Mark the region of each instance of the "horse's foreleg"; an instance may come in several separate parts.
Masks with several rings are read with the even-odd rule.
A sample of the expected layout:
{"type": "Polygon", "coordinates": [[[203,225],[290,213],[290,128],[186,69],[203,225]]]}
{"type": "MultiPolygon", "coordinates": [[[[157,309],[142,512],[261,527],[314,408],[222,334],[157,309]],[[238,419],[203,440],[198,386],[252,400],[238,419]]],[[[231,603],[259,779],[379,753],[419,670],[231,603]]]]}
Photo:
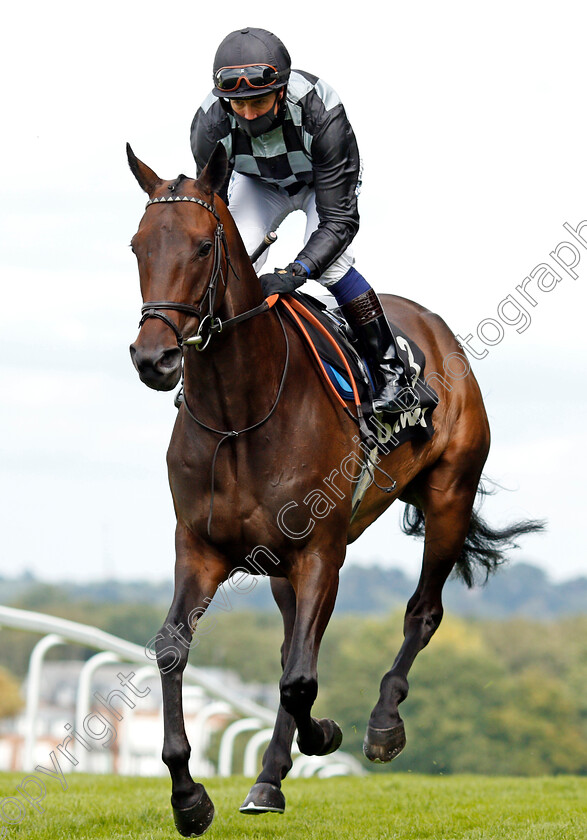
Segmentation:
{"type": "Polygon", "coordinates": [[[182,699],[182,676],[187,663],[195,622],[204,612],[224,576],[224,568],[218,563],[201,564],[197,569],[193,563],[194,554],[189,551],[189,535],[178,526],[176,533],[176,544],[177,554],[174,598],[164,624],[158,634],[155,648],[161,677],[163,701],[164,739],[162,758],[169,770],[172,782],[172,793],[171,800],[176,828],[184,836],[196,836],[204,833],[211,823],[214,815],[214,808],[203,785],[194,783],[189,772],[188,765],[191,749],[185,732],[182,699]]]}
{"type": "Polygon", "coordinates": [[[342,739],[342,732],[336,723],[330,719],[317,720],[311,717],[311,710],[318,692],[317,663],[320,644],[334,606],[338,585],[339,566],[331,562],[327,564],[318,554],[306,554],[295,566],[289,578],[296,593],[296,614],[290,647],[280,685],[281,706],[294,718],[298,733],[298,745],[302,753],[309,755],[325,755],[339,748],[342,739]]]}
{"type": "MultiPolygon", "coordinates": [[[[281,782],[292,767],[291,747],[296,726],[293,717],[280,705],[275,724],[272,738],[263,756],[263,765],[262,770],[240,809],[242,813],[255,814],[267,812],[283,813],[285,806],[285,798],[281,790],[281,782]]],[[[279,578],[271,578],[272,592],[282,615],[284,626],[284,640],[281,651],[282,670],[287,660],[296,616],[296,595],[289,581],[279,578]]]]}
{"type": "Polygon", "coordinates": [[[379,699],[372,712],[367,729],[363,747],[366,758],[376,762],[389,762],[401,752],[406,742],[404,725],[398,707],[408,694],[408,673],[417,655],[428,643],[440,624],[443,615],[442,589],[461,551],[468,529],[475,492],[474,488],[455,490],[449,488],[438,492],[430,492],[426,509],[425,545],[422,570],[416,591],[408,603],[404,621],[404,641],[391,669],[385,674],[381,682],[379,699]]]}

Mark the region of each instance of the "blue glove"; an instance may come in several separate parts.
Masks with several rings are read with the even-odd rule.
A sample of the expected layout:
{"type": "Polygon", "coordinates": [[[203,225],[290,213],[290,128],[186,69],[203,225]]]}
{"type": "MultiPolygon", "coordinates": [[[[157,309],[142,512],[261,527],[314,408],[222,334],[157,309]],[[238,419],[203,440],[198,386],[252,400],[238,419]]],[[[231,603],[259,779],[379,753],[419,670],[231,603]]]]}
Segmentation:
{"type": "Polygon", "coordinates": [[[298,262],[292,262],[284,269],[275,269],[273,273],[265,274],[260,277],[262,287],[265,297],[275,294],[286,294],[292,292],[303,284],[308,278],[308,273],[304,265],[298,262]]]}

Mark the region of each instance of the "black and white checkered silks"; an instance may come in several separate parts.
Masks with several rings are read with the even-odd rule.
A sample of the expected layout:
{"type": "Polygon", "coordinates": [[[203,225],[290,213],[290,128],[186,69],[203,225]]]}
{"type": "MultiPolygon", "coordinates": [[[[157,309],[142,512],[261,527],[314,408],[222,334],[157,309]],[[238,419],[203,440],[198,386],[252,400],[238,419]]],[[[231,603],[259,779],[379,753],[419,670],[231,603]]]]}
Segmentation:
{"type": "MultiPolygon", "coordinates": [[[[192,125],[191,142],[199,173],[218,141],[222,142],[228,154],[231,172],[227,193],[230,209],[250,254],[268,231],[275,230],[288,214],[301,209],[307,217],[304,245],[299,257],[320,270],[319,282],[329,286],[343,277],[354,262],[350,244],[358,228],[356,196],[359,173],[359,159],[356,141],[340,100],[335,91],[319,79],[301,71],[292,71],[288,86],[285,118],[280,126],[258,138],[249,137],[239,130],[233,117],[226,112],[217,98],[211,93],[197,112],[192,125]]],[[[258,271],[266,258],[266,253],[256,265],[258,271]]]]}

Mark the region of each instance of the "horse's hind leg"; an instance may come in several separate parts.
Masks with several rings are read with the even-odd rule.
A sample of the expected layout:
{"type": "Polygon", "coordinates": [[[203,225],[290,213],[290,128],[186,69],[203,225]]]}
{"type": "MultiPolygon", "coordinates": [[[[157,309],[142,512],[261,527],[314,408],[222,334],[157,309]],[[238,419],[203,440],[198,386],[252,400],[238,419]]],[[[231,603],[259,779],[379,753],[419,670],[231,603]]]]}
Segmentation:
{"type": "MultiPolygon", "coordinates": [[[[275,724],[272,738],[263,756],[263,765],[262,770],[240,809],[241,813],[256,814],[268,812],[283,813],[285,806],[285,798],[281,790],[281,782],[292,767],[291,747],[296,726],[294,719],[280,704],[275,724]]],[[[279,578],[271,578],[272,592],[283,617],[284,629],[284,640],[281,651],[281,661],[283,670],[288,657],[296,614],[296,598],[294,590],[288,580],[279,578]]]]}
{"type": "Polygon", "coordinates": [[[212,558],[208,563],[193,567],[189,561],[194,555],[189,533],[178,525],[176,532],[176,545],[177,555],[174,597],[166,621],[157,635],[155,648],[161,677],[163,700],[164,740],[162,757],[170,772],[172,783],[172,793],[171,800],[176,828],[184,836],[197,836],[203,834],[211,824],[214,814],[214,808],[203,785],[194,782],[189,772],[188,765],[191,749],[185,732],[182,701],[182,677],[187,661],[195,622],[203,613],[225,575],[225,568],[212,558]]]}
{"type": "Polygon", "coordinates": [[[418,653],[427,645],[443,618],[442,589],[461,552],[468,531],[480,470],[473,470],[466,475],[458,468],[461,459],[451,463],[448,459],[440,462],[428,475],[425,486],[418,489],[425,515],[425,545],[421,575],[416,591],[408,603],[404,621],[404,641],[391,669],[384,676],[381,682],[379,699],[371,714],[364,742],[364,754],[372,761],[388,763],[400,753],[406,742],[403,722],[399,714],[398,707],[408,694],[408,673],[418,653]]]}

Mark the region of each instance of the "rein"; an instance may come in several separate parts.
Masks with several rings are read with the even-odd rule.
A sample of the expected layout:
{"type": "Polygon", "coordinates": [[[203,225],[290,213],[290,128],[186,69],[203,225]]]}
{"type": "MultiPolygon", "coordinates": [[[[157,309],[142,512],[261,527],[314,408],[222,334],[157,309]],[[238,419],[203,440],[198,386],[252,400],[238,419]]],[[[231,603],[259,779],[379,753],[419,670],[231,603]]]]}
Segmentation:
{"type": "Polygon", "coordinates": [[[261,427],[271,418],[277,408],[283,392],[289,367],[290,347],[286,329],[279,311],[275,310],[284,335],[286,351],[284,365],[274,403],[265,417],[251,425],[241,430],[219,430],[204,423],[190,409],[185,391],[183,398],[183,404],[190,418],[199,426],[208,431],[221,436],[213,454],[211,469],[211,489],[209,513],[207,524],[207,534],[211,537],[211,527],[215,489],[215,468],[217,456],[221,445],[227,440],[261,427]]]}
{"type": "MultiPolygon", "coordinates": [[[[180,202],[190,202],[202,206],[214,216],[217,222],[214,237],[214,257],[210,279],[199,305],[195,305],[173,301],[148,301],[142,305],[139,329],[150,318],[158,318],[171,328],[175,335],[179,347],[188,346],[195,346],[197,351],[202,351],[209,345],[212,335],[270,310],[279,298],[278,294],[271,295],[257,306],[222,322],[214,313],[219,276],[226,287],[227,281],[222,271],[222,252],[224,252],[227,269],[232,271],[237,280],[240,279],[230,260],[224,227],[214,207],[200,198],[185,196],[158,197],[147,201],[145,209],[152,205],[180,202]],[[199,321],[198,330],[194,337],[184,338],[176,323],[162,310],[181,312],[197,317],[199,321]],[[208,298],[208,312],[202,316],[202,302],[208,298]],[[203,326],[209,321],[207,336],[203,334],[203,326]]],[[[281,316],[276,308],[276,313],[284,335],[286,351],[284,365],[274,403],[265,417],[244,429],[238,430],[220,430],[206,424],[197,417],[189,407],[185,390],[183,403],[187,413],[196,424],[207,431],[221,436],[213,455],[211,467],[211,494],[207,530],[210,537],[215,488],[215,469],[218,452],[222,444],[227,440],[261,427],[271,418],[277,408],[283,392],[289,366],[290,350],[289,339],[281,316]]]]}
{"type": "MultiPolygon", "coordinates": [[[[197,351],[203,351],[208,345],[213,335],[271,309],[279,299],[279,294],[271,295],[257,306],[222,322],[214,313],[219,278],[227,285],[228,273],[231,269],[237,280],[240,279],[231,262],[224,227],[214,206],[199,198],[187,196],[165,196],[148,200],[145,210],[151,205],[183,202],[194,203],[203,207],[215,217],[217,223],[214,235],[214,251],[211,275],[199,305],[167,300],[145,302],[142,307],[139,328],[150,318],[159,318],[174,332],[179,347],[195,346],[197,351]],[[164,310],[184,313],[197,317],[199,321],[196,335],[185,339],[177,325],[164,310]],[[226,278],[222,270],[222,255],[224,251],[226,266],[226,278]],[[207,298],[209,311],[202,315],[203,304],[207,298]]],[[[286,351],[284,365],[275,399],[268,413],[260,420],[241,430],[220,430],[206,424],[197,417],[189,407],[187,396],[184,390],[183,402],[187,414],[200,428],[220,436],[212,457],[210,503],[206,532],[211,536],[211,529],[215,489],[215,471],[218,452],[225,441],[261,427],[272,417],[281,399],[289,367],[290,349],[288,335],[277,307],[276,312],[285,340],[286,351]]],[[[328,339],[335,347],[347,369],[353,389],[357,414],[356,419],[342,401],[343,408],[359,426],[362,437],[366,440],[371,440],[371,436],[366,426],[355,382],[347,362],[333,338],[324,330],[328,339]]],[[[301,327],[299,320],[293,309],[299,309],[296,301],[290,298],[291,304],[284,300],[284,304],[301,327]]],[[[314,317],[302,307],[300,311],[314,323],[314,317]]],[[[379,488],[389,493],[392,488],[379,488]]],[[[302,327],[307,339],[313,344],[302,327]]],[[[327,382],[328,378],[321,368],[327,382]]]]}

